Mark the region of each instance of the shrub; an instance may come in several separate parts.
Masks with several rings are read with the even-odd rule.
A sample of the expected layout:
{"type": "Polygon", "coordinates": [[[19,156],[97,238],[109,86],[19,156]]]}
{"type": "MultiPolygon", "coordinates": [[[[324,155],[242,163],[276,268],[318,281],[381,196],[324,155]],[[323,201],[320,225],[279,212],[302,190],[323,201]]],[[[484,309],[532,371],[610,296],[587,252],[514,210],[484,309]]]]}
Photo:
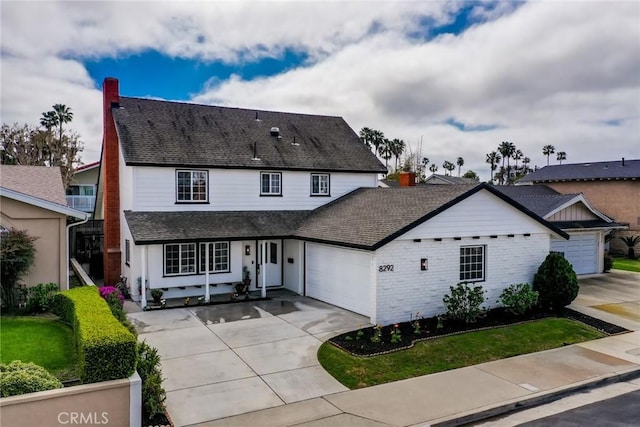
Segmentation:
{"type": "Polygon", "coordinates": [[[8,365],[0,364],[0,393],[1,397],[6,397],[60,388],[64,386],[57,378],[42,367],[30,362],[28,364],[18,360],[10,363],[8,365]]]}
{"type": "Polygon", "coordinates": [[[49,310],[53,302],[53,298],[56,293],[59,292],[59,286],[55,283],[42,284],[42,283],[28,289],[28,294],[26,307],[29,312],[44,312],[49,310]]]}
{"type": "Polygon", "coordinates": [[[3,234],[0,240],[0,258],[2,261],[0,264],[0,286],[1,292],[0,296],[4,305],[12,308],[15,304],[15,296],[16,288],[20,279],[26,274],[33,263],[35,258],[35,251],[34,241],[37,239],[28,235],[26,231],[22,230],[11,229],[11,230],[3,234]]]}
{"type": "Polygon", "coordinates": [[[462,282],[450,287],[451,294],[445,295],[443,299],[446,309],[446,317],[452,320],[458,320],[467,323],[473,323],[487,311],[480,305],[485,302],[484,292],[481,285],[471,288],[466,282],[462,282]]]}
{"type": "Polygon", "coordinates": [[[125,378],[129,377],[135,370],[136,356],[136,337],[122,325],[112,314],[105,300],[99,296],[97,288],[92,286],[85,286],[58,293],[54,298],[54,310],[64,320],[72,325],[78,348],[79,366],[82,382],[90,383],[125,378]]]}
{"type": "Polygon", "coordinates": [[[503,290],[500,296],[499,300],[503,305],[505,307],[506,311],[518,316],[524,315],[527,311],[537,304],[539,295],[539,292],[533,290],[529,284],[525,283],[521,283],[519,284],[514,284],[503,290]]]}
{"type": "Polygon", "coordinates": [[[124,305],[124,297],[120,291],[120,290],[113,286],[103,286],[99,288],[100,296],[107,301],[108,304],[111,305],[111,303],[119,303],[121,307],[124,305]]]}
{"type": "Polygon", "coordinates": [[[576,275],[571,265],[561,254],[553,252],[549,254],[540,266],[534,277],[533,288],[539,292],[539,305],[541,309],[548,310],[557,311],[570,304],[576,297],[578,293],[579,287],[576,275]]]}
{"type": "Polygon", "coordinates": [[[609,255],[605,255],[604,258],[604,265],[603,272],[607,272],[611,270],[613,267],[613,258],[609,255]]]}
{"type": "Polygon", "coordinates": [[[142,381],[142,397],[143,419],[148,420],[152,420],[156,415],[164,413],[164,402],[166,398],[166,393],[162,386],[162,374],[160,366],[160,358],[156,349],[143,342],[138,345],[137,369],[142,381]]]}
{"type": "Polygon", "coordinates": [[[635,235],[637,236],[629,236],[621,237],[620,240],[622,240],[628,248],[628,252],[627,255],[628,259],[635,259],[635,246],[640,243],[640,235],[635,235]]]}

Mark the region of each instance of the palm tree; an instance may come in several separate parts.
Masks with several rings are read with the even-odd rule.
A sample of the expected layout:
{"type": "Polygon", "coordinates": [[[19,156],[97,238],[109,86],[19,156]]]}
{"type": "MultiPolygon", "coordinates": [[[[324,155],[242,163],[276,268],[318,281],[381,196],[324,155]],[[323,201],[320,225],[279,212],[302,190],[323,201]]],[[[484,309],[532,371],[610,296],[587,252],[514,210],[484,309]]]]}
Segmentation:
{"type": "Polygon", "coordinates": [[[549,157],[550,155],[555,153],[555,147],[552,145],[544,145],[542,151],[544,153],[542,154],[547,156],[547,165],[549,165],[549,157]]]}
{"type": "Polygon", "coordinates": [[[528,165],[530,164],[531,160],[529,157],[524,157],[522,160],[524,172],[526,175],[529,171],[529,169],[528,165]]]}
{"type": "Polygon", "coordinates": [[[464,164],[464,159],[462,157],[458,157],[456,163],[458,167],[458,177],[460,177],[460,169],[464,164]]]}
{"type": "Polygon", "coordinates": [[[634,258],[635,260],[635,252],[634,248],[639,242],[640,244],[640,235],[635,235],[637,236],[629,236],[621,237],[620,240],[621,240],[627,245],[628,249],[628,258],[633,260],[634,258]]]}
{"type": "MultiPolygon", "coordinates": [[[[507,177],[507,184],[510,180],[510,159],[514,153],[516,149],[514,143],[506,141],[503,141],[498,148],[498,150],[502,156],[503,164],[504,169],[504,160],[506,159],[507,163],[507,167],[506,171],[507,177]]],[[[503,180],[504,182],[504,177],[503,180]]]]}
{"type": "Polygon", "coordinates": [[[403,140],[395,138],[391,142],[391,149],[392,153],[395,158],[395,169],[397,172],[398,168],[398,161],[400,156],[404,153],[406,146],[405,142],[403,140]]]}
{"type": "Polygon", "coordinates": [[[359,135],[361,140],[370,150],[372,147],[372,129],[371,129],[367,127],[364,127],[360,130],[359,135]]]}
{"type": "Polygon", "coordinates": [[[492,152],[487,154],[486,155],[486,163],[489,163],[491,168],[491,181],[493,184],[494,176],[494,172],[497,168],[497,166],[501,159],[501,157],[499,153],[495,151],[492,152]]]}
{"type": "Polygon", "coordinates": [[[384,138],[382,143],[378,146],[378,153],[385,161],[385,165],[388,172],[388,160],[392,158],[393,155],[392,150],[392,143],[393,142],[388,139],[384,138]]]}
{"type": "Polygon", "coordinates": [[[374,152],[378,154],[379,152],[380,154],[380,147],[385,144],[386,138],[385,140],[384,133],[378,130],[372,130],[371,135],[371,142],[374,148],[374,152]]]}
{"type": "Polygon", "coordinates": [[[430,171],[435,174],[436,171],[437,173],[438,167],[434,162],[429,168],[430,171]]]}
{"type": "Polygon", "coordinates": [[[520,149],[516,149],[512,156],[512,157],[516,163],[515,169],[516,167],[516,174],[517,172],[519,167],[517,162],[523,158],[523,153],[520,149]]]}
{"type": "Polygon", "coordinates": [[[56,115],[58,120],[59,134],[59,141],[62,141],[63,124],[71,122],[73,118],[73,113],[70,108],[62,104],[54,104],[53,107],[53,111],[56,115]]]}
{"type": "Polygon", "coordinates": [[[42,113],[42,116],[39,123],[49,131],[54,127],[58,127],[58,117],[55,111],[50,111],[42,113]]]}
{"type": "MultiPolygon", "coordinates": [[[[442,165],[445,170],[449,171],[449,173],[448,175],[451,175],[451,172],[455,169],[455,165],[451,162],[447,160],[445,160],[442,165]]],[[[447,174],[445,171],[445,175],[447,175],[447,174]]]]}
{"type": "Polygon", "coordinates": [[[557,153],[557,159],[561,165],[563,160],[566,160],[567,156],[566,157],[566,153],[567,152],[561,151],[557,153]]]}

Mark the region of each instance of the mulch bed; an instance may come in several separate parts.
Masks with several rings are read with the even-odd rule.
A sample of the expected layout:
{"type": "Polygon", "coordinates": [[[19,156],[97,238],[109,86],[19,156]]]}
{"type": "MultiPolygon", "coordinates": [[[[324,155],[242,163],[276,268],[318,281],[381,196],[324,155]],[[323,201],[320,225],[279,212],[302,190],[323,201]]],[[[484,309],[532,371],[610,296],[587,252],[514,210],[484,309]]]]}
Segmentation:
{"type": "Polygon", "coordinates": [[[518,317],[506,312],[502,307],[487,311],[486,315],[473,324],[468,324],[443,319],[439,322],[438,317],[420,318],[411,322],[404,322],[381,327],[380,336],[380,342],[372,342],[376,327],[369,327],[339,335],[330,339],[330,343],[356,356],[373,356],[411,347],[414,342],[449,335],[483,329],[492,328],[550,317],[563,317],[582,322],[608,335],[613,335],[629,331],[623,328],[566,308],[562,311],[557,313],[547,313],[535,312],[518,317]],[[398,328],[400,337],[396,342],[391,342],[393,328],[398,328]]]}

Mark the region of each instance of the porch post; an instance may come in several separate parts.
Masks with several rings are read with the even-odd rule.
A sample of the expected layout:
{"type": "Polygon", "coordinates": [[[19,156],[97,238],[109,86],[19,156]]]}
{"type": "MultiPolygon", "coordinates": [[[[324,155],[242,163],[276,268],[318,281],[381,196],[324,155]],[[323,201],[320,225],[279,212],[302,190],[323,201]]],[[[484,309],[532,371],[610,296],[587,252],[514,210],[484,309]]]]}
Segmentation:
{"type": "Polygon", "coordinates": [[[267,247],[266,240],[263,240],[262,261],[262,286],[261,294],[262,298],[266,298],[266,272],[267,274],[266,267],[266,249],[267,247]]]}
{"type": "Polygon", "coordinates": [[[140,286],[141,292],[141,307],[144,308],[147,306],[146,291],[146,278],[147,274],[146,270],[147,246],[142,244],[141,249],[141,288],[140,286]]]}
{"type": "Polygon", "coordinates": [[[210,302],[210,285],[209,268],[208,270],[209,264],[209,243],[205,243],[205,302],[210,302]]]}

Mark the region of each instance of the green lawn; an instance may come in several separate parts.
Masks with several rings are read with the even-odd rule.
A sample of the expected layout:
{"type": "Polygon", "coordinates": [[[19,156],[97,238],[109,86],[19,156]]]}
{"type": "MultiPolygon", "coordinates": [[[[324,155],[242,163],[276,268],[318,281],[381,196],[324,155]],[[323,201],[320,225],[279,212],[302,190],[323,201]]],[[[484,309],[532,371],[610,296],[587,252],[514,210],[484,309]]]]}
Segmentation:
{"type": "Polygon", "coordinates": [[[613,269],[623,270],[635,272],[640,272],[640,259],[633,260],[626,258],[614,258],[613,263],[613,269]]]}
{"type": "Polygon", "coordinates": [[[375,357],[354,357],[328,343],[323,343],[318,352],[318,358],[322,366],[339,381],[350,389],[360,388],[438,372],[548,349],[599,338],[605,335],[592,328],[576,321],[562,318],[548,318],[527,323],[445,337],[416,343],[413,348],[375,357]]]}
{"type": "Polygon", "coordinates": [[[0,361],[5,364],[15,360],[21,360],[25,362],[32,362],[43,367],[62,380],[74,378],[77,363],[77,359],[72,328],[59,320],[48,318],[22,317],[0,317],[0,361]]]}

